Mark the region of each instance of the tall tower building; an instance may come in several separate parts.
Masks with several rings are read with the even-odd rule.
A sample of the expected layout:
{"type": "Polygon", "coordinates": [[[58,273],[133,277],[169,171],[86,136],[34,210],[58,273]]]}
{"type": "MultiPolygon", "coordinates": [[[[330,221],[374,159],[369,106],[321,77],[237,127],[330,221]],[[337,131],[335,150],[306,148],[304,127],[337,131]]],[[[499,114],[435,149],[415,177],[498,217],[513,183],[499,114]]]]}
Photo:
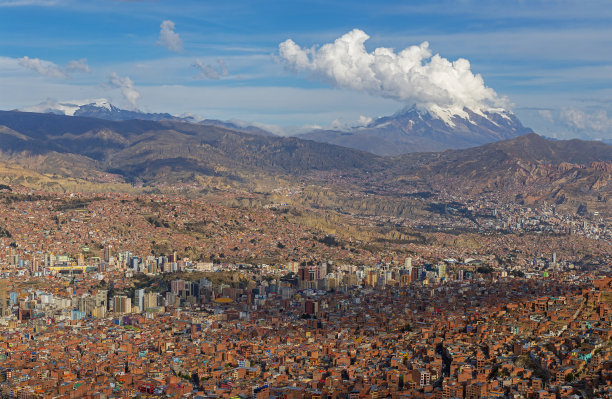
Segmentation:
{"type": "Polygon", "coordinates": [[[134,301],[134,305],[138,306],[140,312],[143,312],[145,308],[145,290],[143,289],[137,289],[139,290],[135,290],[134,296],[135,295],[134,301]]]}
{"type": "Polygon", "coordinates": [[[104,247],[103,260],[108,263],[110,261],[112,245],[108,245],[104,247]]]}
{"type": "Polygon", "coordinates": [[[8,281],[5,279],[0,279],[0,316],[4,316],[7,312],[8,308],[8,281]]]}
{"type": "Polygon", "coordinates": [[[438,266],[438,277],[441,278],[445,278],[447,275],[447,267],[445,263],[440,263],[438,266]]]}
{"type": "Polygon", "coordinates": [[[105,308],[105,310],[108,306],[108,291],[106,290],[99,290],[96,294],[96,306],[100,306],[105,308]]]}

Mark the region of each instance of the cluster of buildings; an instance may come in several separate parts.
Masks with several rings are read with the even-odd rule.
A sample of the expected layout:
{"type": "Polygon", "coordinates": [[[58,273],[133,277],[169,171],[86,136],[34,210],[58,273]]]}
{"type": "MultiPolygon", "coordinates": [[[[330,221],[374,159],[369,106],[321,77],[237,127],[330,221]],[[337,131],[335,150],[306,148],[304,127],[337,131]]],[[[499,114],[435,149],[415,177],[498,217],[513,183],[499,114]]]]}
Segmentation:
{"type": "MultiPolygon", "coordinates": [[[[354,241],[321,240],[321,232],[289,222],[272,207],[251,212],[186,199],[122,194],[86,195],[18,193],[14,202],[7,202],[1,223],[10,234],[0,238],[0,397],[33,398],[192,397],[200,398],[313,399],[439,399],[514,398],[518,399],[603,398],[612,396],[612,275],[608,227],[597,219],[580,223],[552,211],[487,208],[476,203],[466,210],[480,216],[480,228],[505,234],[482,234],[476,239],[441,230],[461,228],[466,216],[447,217],[428,242],[391,245],[380,251],[362,248],[354,241]],[[531,230],[572,235],[572,240],[547,241],[520,234],[531,230]],[[565,223],[572,226],[570,230],[553,230],[565,223]],[[459,240],[478,241],[467,246],[459,240]],[[248,262],[248,258],[271,261],[248,262]]],[[[451,214],[464,211],[458,208],[443,211],[451,214]]]]}
{"type": "Polygon", "coordinates": [[[481,263],[450,261],[426,265],[408,258],[400,265],[348,266],[329,263],[291,262],[281,267],[233,265],[233,273],[219,265],[201,265],[205,272],[170,255],[149,263],[183,263],[185,272],[151,273],[133,258],[108,250],[102,257],[117,259],[104,270],[64,273],[33,273],[17,264],[4,269],[4,279],[0,280],[0,302],[4,309],[0,324],[0,387],[3,395],[18,397],[127,397],[139,395],[161,395],[212,398],[252,397],[263,398],[484,398],[503,397],[530,398],[585,397],[586,390],[597,398],[612,394],[611,302],[612,296],[609,268],[593,274],[551,270],[551,275],[516,277],[495,269],[486,271],[481,263]],[[231,279],[213,282],[217,274],[229,274],[231,279]],[[148,277],[148,286],[139,286],[139,277],[148,277]]]}

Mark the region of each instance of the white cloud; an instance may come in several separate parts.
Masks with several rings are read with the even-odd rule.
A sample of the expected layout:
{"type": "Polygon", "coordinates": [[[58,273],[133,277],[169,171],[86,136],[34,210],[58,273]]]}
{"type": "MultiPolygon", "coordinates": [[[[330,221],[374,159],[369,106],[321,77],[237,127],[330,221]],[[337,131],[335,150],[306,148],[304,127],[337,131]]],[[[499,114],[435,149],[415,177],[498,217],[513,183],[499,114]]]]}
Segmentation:
{"type": "Polygon", "coordinates": [[[30,69],[35,71],[44,76],[60,78],[66,78],[68,77],[62,70],[59,66],[49,61],[41,60],[37,58],[30,58],[27,56],[18,59],[19,63],[22,67],[30,69]]]}
{"type": "Polygon", "coordinates": [[[567,108],[561,110],[560,116],[562,121],[566,123],[571,127],[580,130],[590,130],[599,133],[607,133],[608,138],[612,138],[612,118],[609,117],[606,110],[601,109],[590,113],[574,108],[567,108]]]}
{"type": "MultiPolygon", "coordinates": [[[[337,130],[348,130],[352,129],[366,126],[372,122],[373,118],[362,115],[361,114],[357,120],[349,121],[345,122],[340,118],[333,120],[327,128],[337,130]]],[[[322,127],[317,127],[320,128],[322,127]]]]}
{"type": "Polygon", "coordinates": [[[63,67],[61,67],[54,63],[49,61],[42,60],[38,58],[32,58],[25,56],[18,59],[19,65],[25,68],[33,70],[44,76],[65,79],[70,78],[70,74],[73,72],[91,72],[90,68],[87,64],[87,60],[83,59],[79,60],[70,60],[67,65],[63,67]]]}
{"type": "Polygon", "coordinates": [[[355,126],[366,126],[370,124],[373,120],[373,118],[361,115],[360,116],[355,126]]]}
{"type": "Polygon", "coordinates": [[[537,111],[539,115],[547,121],[551,123],[555,122],[554,121],[554,118],[551,110],[543,109],[537,111]]]}
{"type": "Polygon", "coordinates": [[[87,60],[85,59],[81,59],[79,60],[73,60],[69,61],[65,68],[66,71],[71,72],[82,72],[87,73],[92,72],[90,68],[87,64],[87,60]]]}
{"type": "Polygon", "coordinates": [[[174,22],[170,20],[162,21],[158,42],[157,40],[157,45],[166,47],[169,50],[175,52],[183,52],[183,43],[178,33],[175,32],[175,26],[174,22]]]}
{"type": "Polygon", "coordinates": [[[210,65],[204,63],[197,58],[192,66],[199,70],[199,74],[194,78],[199,79],[210,79],[217,80],[224,76],[228,74],[228,71],[225,62],[221,59],[218,60],[219,67],[216,69],[210,65]]]}
{"type": "Polygon", "coordinates": [[[412,46],[396,53],[392,48],[377,48],[371,52],[367,51],[363,43],[370,38],[365,32],[355,29],[334,41],[318,48],[304,49],[289,39],[279,45],[279,53],[282,60],[295,71],[305,71],[337,87],[366,92],[376,95],[395,99],[408,103],[413,103],[433,111],[438,115],[446,113],[461,113],[464,107],[477,111],[507,106],[506,98],[500,98],[493,89],[486,87],[481,75],[472,73],[469,61],[462,58],[452,62],[438,55],[432,55],[428,42],[424,42],[417,46],[412,46]]]}
{"type": "Polygon", "coordinates": [[[141,95],[134,87],[132,80],[128,77],[122,77],[114,72],[109,75],[109,82],[112,87],[120,89],[122,94],[124,98],[132,109],[138,109],[138,105],[137,102],[141,95]]]}
{"type": "Polygon", "coordinates": [[[529,107],[525,107],[517,109],[517,115],[525,125],[531,127],[536,133],[559,139],[564,139],[579,138],[587,140],[612,140],[612,114],[608,104],[603,97],[599,99],[589,99],[589,103],[600,101],[602,103],[590,104],[583,107],[558,105],[554,104],[550,107],[545,108],[529,107]]]}

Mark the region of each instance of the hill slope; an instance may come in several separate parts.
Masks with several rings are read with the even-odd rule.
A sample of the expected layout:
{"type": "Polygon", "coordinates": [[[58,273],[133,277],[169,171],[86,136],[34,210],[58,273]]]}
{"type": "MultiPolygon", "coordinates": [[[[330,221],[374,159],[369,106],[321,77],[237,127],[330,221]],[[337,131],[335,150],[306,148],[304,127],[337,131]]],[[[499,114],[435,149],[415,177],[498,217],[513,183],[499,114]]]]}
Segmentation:
{"type": "Polygon", "coordinates": [[[436,190],[452,190],[472,198],[480,196],[484,193],[494,193],[497,197],[522,202],[532,203],[542,201],[575,209],[584,203],[603,211],[612,200],[612,146],[599,142],[577,140],[551,141],[532,133],[517,138],[468,149],[448,151],[431,154],[410,154],[394,158],[395,169],[390,173],[389,178],[405,175],[417,176],[436,190]]]}
{"type": "Polygon", "coordinates": [[[254,172],[258,171],[273,174],[292,174],[315,170],[348,169],[355,168],[362,169],[376,163],[378,158],[371,154],[351,149],[292,138],[268,137],[243,133],[217,126],[207,126],[175,121],[147,121],[139,120],[117,121],[49,114],[41,114],[9,111],[0,113],[0,150],[8,157],[16,157],[22,153],[23,157],[40,156],[68,159],[78,156],[87,167],[120,174],[130,179],[156,180],[170,178],[185,177],[193,173],[212,175],[223,173],[231,174],[235,171],[254,172]]]}

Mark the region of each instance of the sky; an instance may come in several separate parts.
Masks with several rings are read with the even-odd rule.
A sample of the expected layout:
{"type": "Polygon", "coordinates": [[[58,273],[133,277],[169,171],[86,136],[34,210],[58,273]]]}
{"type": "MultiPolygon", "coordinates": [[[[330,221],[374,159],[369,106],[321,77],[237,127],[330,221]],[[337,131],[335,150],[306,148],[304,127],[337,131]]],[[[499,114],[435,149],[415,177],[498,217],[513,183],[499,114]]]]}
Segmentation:
{"type": "Polygon", "coordinates": [[[244,1],[218,2],[182,0],[130,1],[108,0],[0,0],[0,109],[18,109],[42,103],[105,98],[121,108],[194,115],[201,118],[244,121],[284,133],[318,127],[356,126],[415,104],[441,112],[457,112],[464,107],[480,109],[509,109],[537,133],[556,138],[612,139],[612,7],[609,0],[566,0],[300,1],[244,1]]]}

